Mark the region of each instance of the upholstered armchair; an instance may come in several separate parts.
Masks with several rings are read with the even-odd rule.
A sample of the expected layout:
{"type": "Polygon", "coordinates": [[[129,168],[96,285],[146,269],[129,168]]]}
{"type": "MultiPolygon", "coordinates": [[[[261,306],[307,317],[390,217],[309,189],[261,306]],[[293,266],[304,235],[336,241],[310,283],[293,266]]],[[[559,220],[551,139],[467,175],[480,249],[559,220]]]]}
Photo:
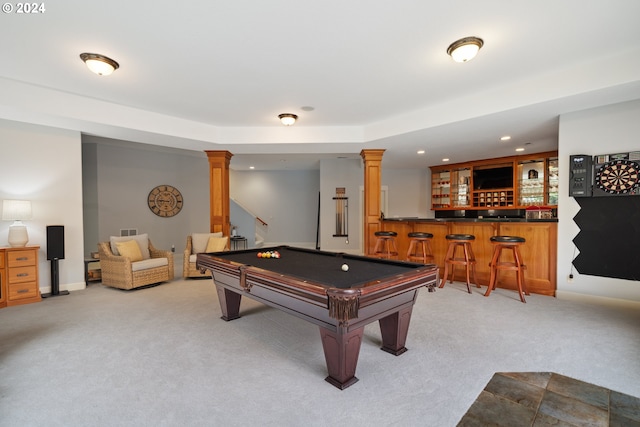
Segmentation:
{"type": "Polygon", "coordinates": [[[171,280],[174,278],[174,259],[171,251],[156,249],[148,238],[147,233],[135,236],[121,237],[112,236],[109,242],[98,242],[98,247],[102,276],[102,284],[108,286],[127,290],[171,280]]]}
{"type": "Polygon", "coordinates": [[[223,237],[221,232],[214,233],[194,233],[188,236],[183,259],[183,278],[194,278],[211,277],[210,272],[206,270],[203,274],[196,267],[196,259],[198,253],[216,252],[230,249],[229,246],[228,236],[223,237]]]}

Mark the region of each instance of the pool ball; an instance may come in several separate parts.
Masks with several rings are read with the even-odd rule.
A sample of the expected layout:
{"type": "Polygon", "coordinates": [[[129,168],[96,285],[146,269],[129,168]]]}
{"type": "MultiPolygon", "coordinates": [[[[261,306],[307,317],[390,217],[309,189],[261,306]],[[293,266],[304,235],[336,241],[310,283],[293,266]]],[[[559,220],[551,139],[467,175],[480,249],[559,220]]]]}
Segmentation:
{"type": "Polygon", "coordinates": [[[343,272],[344,270],[345,272],[348,271],[349,267],[347,264],[343,264],[341,268],[343,272]]]}

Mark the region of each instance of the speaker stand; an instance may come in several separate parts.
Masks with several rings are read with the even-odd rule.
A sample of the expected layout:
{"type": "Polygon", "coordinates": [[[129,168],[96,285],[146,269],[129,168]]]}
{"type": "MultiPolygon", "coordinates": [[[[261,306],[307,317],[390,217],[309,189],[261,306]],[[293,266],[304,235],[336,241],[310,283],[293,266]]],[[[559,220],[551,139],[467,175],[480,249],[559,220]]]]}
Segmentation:
{"type": "Polygon", "coordinates": [[[42,298],[45,298],[57,296],[68,295],[70,291],[63,290],[65,291],[59,291],[59,272],[58,263],[59,259],[55,258],[51,260],[51,293],[41,294],[42,298]]]}

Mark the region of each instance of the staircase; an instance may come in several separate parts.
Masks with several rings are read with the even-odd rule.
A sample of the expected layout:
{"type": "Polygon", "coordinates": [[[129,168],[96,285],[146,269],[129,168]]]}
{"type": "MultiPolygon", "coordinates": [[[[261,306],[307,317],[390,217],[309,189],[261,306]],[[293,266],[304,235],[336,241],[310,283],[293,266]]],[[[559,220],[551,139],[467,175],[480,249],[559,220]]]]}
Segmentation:
{"type": "Polygon", "coordinates": [[[262,247],[268,234],[268,224],[240,203],[236,200],[230,197],[230,221],[240,235],[247,237],[247,243],[249,248],[258,247],[262,247]]]}

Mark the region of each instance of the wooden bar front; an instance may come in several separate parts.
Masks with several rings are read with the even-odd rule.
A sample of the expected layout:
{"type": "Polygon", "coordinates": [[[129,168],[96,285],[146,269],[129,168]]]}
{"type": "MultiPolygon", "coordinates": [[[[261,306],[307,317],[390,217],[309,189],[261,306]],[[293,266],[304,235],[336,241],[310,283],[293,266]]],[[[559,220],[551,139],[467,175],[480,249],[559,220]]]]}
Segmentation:
{"type": "MultiPolygon", "coordinates": [[[[477,261],[477,276],[481,285],[487,286],[490,278],[489,263],[493,253],[493,246],[489,239],[495,235],[507,235],[524,237],[526,241],[521,247],[521,253],[526,266],[525,275],[525,282],[529,291],[538,294],[555,296],[556,288],[557,242],[557,222],[509,222],[484,220],[480,221],[460,221],[452,220],[383,220],[383,230],[398,232],[397,243],[401,259],[405,259],[409,244],[408,232],[428,232],[434,235],[432,242],[435,260],[433,261],[444,271],[444,259],[448,244],[445,238],[446,234],[473,234],[476,238],[472,245],[477,261]]],[[[500,273],[498,287],[517,290],[515,274],[500,273]]],[[[455,280],[464,281],[463,269],[457,269],[455,280]]],[[[512,261],[508,250],[503,256],[503,261],[512,261]]]]}

